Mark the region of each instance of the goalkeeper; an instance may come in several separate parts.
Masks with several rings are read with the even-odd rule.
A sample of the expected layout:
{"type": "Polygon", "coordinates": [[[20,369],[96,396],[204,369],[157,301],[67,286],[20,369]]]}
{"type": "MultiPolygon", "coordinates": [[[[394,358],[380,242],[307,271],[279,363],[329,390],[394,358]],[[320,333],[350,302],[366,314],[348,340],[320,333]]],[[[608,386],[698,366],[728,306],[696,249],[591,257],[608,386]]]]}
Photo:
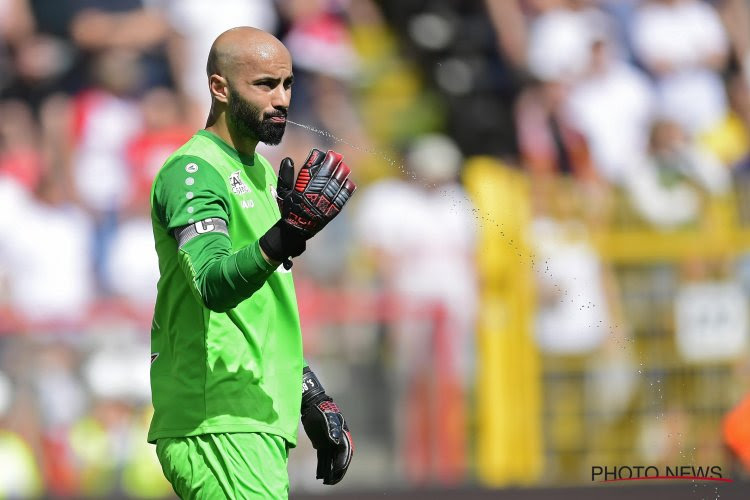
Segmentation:
{"type": "Polygon", "coordinates": [[[288,497],[287,450],[295,446],[299,419],[318,454],[317,477],[329,485],[342,480],[355,449],[344,417],[303,360],[301,333],[290,259],[303,253],[307,241],[337,215],[356,188],[339,153],[312,150],[295,180],[293,163],[288,157],[282,161],[278,177],[265,158],[255,152],[257,143],[278,144],[284,132],[293,79],[290,53],[274,36],[253,28],[237,27],[221,34],[210,49],[207,69],[212,105],[206,126],[169,157],[157,175],[152,188],[152,223],[161,272],[152,328],[151,382],[154,413],[148,436],[156,451],[164,473],[178,495],[185,499],[272,499],[288,497]]]}

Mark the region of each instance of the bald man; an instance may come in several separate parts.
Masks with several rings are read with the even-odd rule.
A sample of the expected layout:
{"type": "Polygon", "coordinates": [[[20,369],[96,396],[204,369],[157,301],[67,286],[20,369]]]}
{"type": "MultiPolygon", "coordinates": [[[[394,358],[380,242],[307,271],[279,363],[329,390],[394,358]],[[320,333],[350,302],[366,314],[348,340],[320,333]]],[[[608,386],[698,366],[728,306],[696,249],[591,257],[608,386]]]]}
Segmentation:
{"type": "Polygon", "coordinates": [[[288,497],[287,451],[296,444],[299,419],[318,454],[317,477],[332,485],[344,478],[354,447],[344,417],[303,359],[301,333],[290,259],[301,254],[309,240],[339,213],[356,188],[339,153],[312,150],[295,180],[292,160],[283,159],[278,176],[265,158],[254,150],[259,142],[275,145],[283,138],[293,79],[291,57],[286,48],[271,34],[243,26],[221,34],[211,47],[207,68],[212,105],[206,126],[169,157],[155,178],[151,196],[153,230],[161,273],[152,327],[151,382],[154,413],[147,440],[154,444],[164,472],[179,497],[187,499],[275,499],[288,497]]]}

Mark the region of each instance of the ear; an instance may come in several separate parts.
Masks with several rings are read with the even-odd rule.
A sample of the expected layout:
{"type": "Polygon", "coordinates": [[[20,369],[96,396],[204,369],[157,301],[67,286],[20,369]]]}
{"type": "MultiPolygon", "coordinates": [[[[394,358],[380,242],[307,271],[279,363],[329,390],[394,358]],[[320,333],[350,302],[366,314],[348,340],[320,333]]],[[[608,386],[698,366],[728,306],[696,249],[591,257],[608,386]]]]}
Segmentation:
{"type": "Polygon", "coordinates": [[[227,79],[217,74],[212,74],[209,78],[209,87],[212,98],[218,101],[226,104],[228,101],[228,94],[229,92],[227,79]]]}

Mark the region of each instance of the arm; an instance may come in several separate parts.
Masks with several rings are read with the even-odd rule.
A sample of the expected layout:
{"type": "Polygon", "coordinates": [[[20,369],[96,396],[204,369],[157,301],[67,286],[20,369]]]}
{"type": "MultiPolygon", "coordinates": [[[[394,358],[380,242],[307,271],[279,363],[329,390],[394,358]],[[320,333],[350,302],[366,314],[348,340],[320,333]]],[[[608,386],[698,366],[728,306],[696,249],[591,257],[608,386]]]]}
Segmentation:
{"type": "Polygon", "coordinates": [[[231,242],[224,220],[214,218],[198,222],[193,225],[185,226],[175,231],[175,235],[178,241],[180,266],[193,285],[193,291],[205,306],[213,311],[224,312],[233,308],[258,290],[277,267],[278,263],[270,262],[263,257],[258,242],[247,246],[235,253],[231,253],[231,242]],[[198,233],[195,228],[200,225],[201,229],[210,228],[207,232],[198,233]]]}
{"type": "Polygon", "coordinates": [[[156,213],[164,226],[176,239],[180,267],[189,281],[196,298],[208,308],[218,312],[225,312],[249,297],[260,288],[280,263],[265,257],[260,248],[261,241],[275,235],[275,249],[282,258],[299,255],[305,248],[304,238],[277,234],[278,230],[272,227],[262,238],[236,252],[232,251],[231,235],[228,230],[228,222],[231,217],[228,191],[225,180],[206,161],[194,156],[183,156],[175,159],[160,172],[155,185],[153,201],[156,213]]]}

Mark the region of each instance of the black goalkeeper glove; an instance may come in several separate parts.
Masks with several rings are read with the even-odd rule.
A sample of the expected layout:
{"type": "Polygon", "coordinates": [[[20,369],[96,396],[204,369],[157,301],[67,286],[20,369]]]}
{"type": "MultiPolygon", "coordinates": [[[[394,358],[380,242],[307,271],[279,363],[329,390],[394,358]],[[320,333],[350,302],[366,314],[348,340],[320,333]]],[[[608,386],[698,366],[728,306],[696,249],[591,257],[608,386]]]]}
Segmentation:
{"type": "Polygon", "coordinates": [[[302,424],[313,446],[317,451],[317,462],[316,479],[323,479],[323,484],[330,485],[338,483],[344,476],[351,462],[354,450],[354,443],[345,420],[338,407],[326,393],[316,376],[309,368],[305,367],[303,371],[302,398],[302,424]]]}
{"type": "Polygon", "coordinates": [[[326,154],[313,148],[294,182],[294,162],[289,158],[285,158],[280,164],[277,186],[277,200],[281,213],[281,218],[260,240],[261,247],[268,257],[277,261],[283,261],[286,269],[292,268],[289,257],[299,256],[305,249],[305,241],[312,237],[337,215],[356,189],[355,183],[348,178],[350,171],[349,167],[343,163],[341,154],[329,150],[326,154]]]}

